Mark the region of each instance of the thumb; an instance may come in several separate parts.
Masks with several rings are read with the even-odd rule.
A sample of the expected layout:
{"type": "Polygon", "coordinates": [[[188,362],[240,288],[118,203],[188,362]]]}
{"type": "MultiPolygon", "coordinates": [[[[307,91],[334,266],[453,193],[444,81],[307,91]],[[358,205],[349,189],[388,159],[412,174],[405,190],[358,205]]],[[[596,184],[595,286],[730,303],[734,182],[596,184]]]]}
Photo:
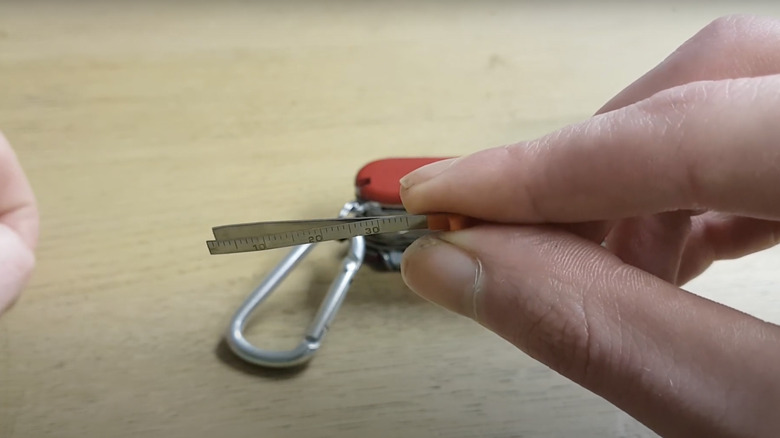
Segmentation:
{"type": "Polygon", "coordinates": [[[756,436],[776,430],[779,425],[774,410],[780,403],[780,348],[780,328],[686,292],[622,262],[599,245],[556,228],[501,226],[478,226],[458,232],[434,234],[418,239],[405,253],[401,271],[407,285],[418,294],[453,311],[476,320],[544,364],[608,400],[663,436],[756,436]]]}

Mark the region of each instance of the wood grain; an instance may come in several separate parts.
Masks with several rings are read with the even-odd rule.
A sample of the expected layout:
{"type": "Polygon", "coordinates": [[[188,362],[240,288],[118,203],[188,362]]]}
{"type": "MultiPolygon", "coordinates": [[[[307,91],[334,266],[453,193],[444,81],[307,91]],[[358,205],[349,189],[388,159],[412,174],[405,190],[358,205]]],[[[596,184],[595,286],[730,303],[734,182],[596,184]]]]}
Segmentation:
{"type": "MultiPolygon", "coordinates": [[[[388,436],[513,437],[523,436],[642,437],[653,435],[609,404],[548,370],[481,328],[421,300],[406,289],[398,274],[361,271],[316,360],[300,372],[268,372],[239,363],[220,342],[232,311],[283,252],[211,257],[204,246],[211,226],[244,221],[297,219],[331,216],[353,195],[352,178],[362,164],[386,156],[455,155],[534,137],[582,119],[717,16],[731,12],[780,13],[772,3],[670,3],[462,2],[28,2],[4,0],[0,6],[0,128],[15,146],[42,206],[42,233],[35,276],[20,302],[0,322],[0,437],[388,436]]],[[[274,348],[293,344],[314,311],[338,264],[339,244],[322,245],[263,310],[249,330],[254,341],[274,348]]],[[[690,286],[694,291],[773,321],[780,321],[780,300],[773,292],[780,252],[773,250],[716,266],[690,286]]]]}

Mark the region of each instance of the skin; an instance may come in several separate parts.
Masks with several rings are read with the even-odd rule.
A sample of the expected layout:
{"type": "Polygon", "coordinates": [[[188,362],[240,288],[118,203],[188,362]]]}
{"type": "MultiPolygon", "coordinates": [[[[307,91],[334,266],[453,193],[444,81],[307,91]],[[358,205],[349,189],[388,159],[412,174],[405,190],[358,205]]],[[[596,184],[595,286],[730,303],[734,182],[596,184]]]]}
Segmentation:
{"type": "MultiPolygon", "coordinates": [[[[780,48],[780,22],[767,18],[739,16],[715,20],[654,69],[613,98],[590,119],[536,140],[492,149],[419,169],[402,180],[402,198],[409,212],[451,212],[479,218],[487,223],[470,229],[420,238],[405,254],[402,272],[407,285],[425,298],[475,320],[576,383],[600,395],[664,436],[770,437],[780,428],[780,327],[686,292],[679,287],[702,272],[715,260],[738,257],[773,246],[780,240],[780,48]]],[[[27,282],[34,267],[39,220],[34,194],[8,142],[0,135],[0,314],[11,306],[27,282]]]]}
{"type": "Polygon", "coordinates": [[[701,273],[715,260],[735,258],[777,245],[780,230],[780,21],[762,17],[732,16],[716,20],[686,42],[658,66],[622,91],[589,119],[536,140],[486,150],[419,169],[402,179],[402,200],[411,213],[448,212],[479,218],[485,223],[465,230],[438,234],[417,240],[404,255],[402,274],[409,287],[422,296],[485,326],[544,364],[616,405],[664,437],[775,437],[780,424],[780,327],[684,291],[680,286],[701,273]]]}
{"type": "Polygon", "coordinates": [[[39,217],[35,198],[31,187],[14,152],[5,137],[0,134],[0,315],[12,306],[27,283],[35,265],[35,257],[34,252],[38,237],[39,217]]]}

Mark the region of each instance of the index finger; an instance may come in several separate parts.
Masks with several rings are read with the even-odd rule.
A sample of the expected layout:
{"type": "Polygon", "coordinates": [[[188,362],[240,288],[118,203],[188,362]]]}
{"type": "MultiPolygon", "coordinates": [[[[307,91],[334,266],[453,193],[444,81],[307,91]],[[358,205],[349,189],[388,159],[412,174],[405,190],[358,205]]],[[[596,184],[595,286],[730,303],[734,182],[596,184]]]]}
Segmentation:
{"type": "Polygon", "coordinates": [[[647,99],[563,129],[537,140],[486,150],[467,156],[426,166],[406,176],[402,181],[401,195],[406,209],[411,212],[451,212],[497,222],[524,223],[565,223],[616,219],[676,210],[705,208],[760,218],[780,218],[780,85],[780,75],[751,78],[698,82],[665,90],[647,99]]]}

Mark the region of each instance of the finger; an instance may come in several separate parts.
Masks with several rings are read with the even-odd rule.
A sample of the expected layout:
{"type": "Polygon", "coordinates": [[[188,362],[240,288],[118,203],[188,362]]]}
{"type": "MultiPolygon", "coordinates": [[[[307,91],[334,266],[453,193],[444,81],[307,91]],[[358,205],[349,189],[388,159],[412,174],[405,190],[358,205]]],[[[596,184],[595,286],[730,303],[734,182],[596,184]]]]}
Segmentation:
{"type": "Polygon", "coordinates": [[[24,286],[27,284],[35,262],[33,251],[26,243],[22,241],[18,233],[0,222],[0,315],[15,302],[24,286]]]}
{"type": "Polygon", "coordinates": [[[686,211],[674,211],[651,216],[630,218],[617,222],[612,228],[606,239],[606,248],[618,257],[625,263],[643,270],[673,284],[676,281],[682,256],[691,227],[690,213],[686,211]]]}
{"type": "MultiPolygon", "coordinates": [[[[780,52],[776,49],[780,42],[780,21],[766,17],[738,15],[719,18],[708,25],[687,41],[655,68],[624,89],[598,110],[596,114],[601,114],[633,104],[663,90],[697,81],[760,76],[780,73],[780,52]]],[[[667,280],[678,260],[667,259],[669,262],[667,267],[651,266],[647,260],[640,260],[626,253],[626,262],[635,266],[646,265],[649,271],[667,280]]],[[[608,222],[592,222],[586,234],[593,236],[593,240],[599,242],[613,229],[614,221],[608,222]]],[[[653,222],[665,219],[641,219],[653,222]]],[[[649,260],[656,263],[662,259],[649,260]]],[[[671,238],[666,238],[665,242],[670,242],[671,238]]]]}
{"type": "Polygon", "coordinates": [[[404,255],[402,273],[407,284],[423,297],[476,320],[544,364],[607,399],[664,436],[762,436],[780,426],[775,410],[780,403],[780,386],[776,378],[780,370],[780,328],[678,289],[651,275],[627,265],[596,244],[552,228],[481,226],[467,230],[419,239],[404,255]]]}
{"type": "Polygon", "coordinates": [[[35,197],[32,189],[14,152],[4,136],[0,132],[0,224],[4,224],[17,233],[25,244],[31,249],[37,245],[39,220],[35,197]]]}
{"type": "Polygon", "coordinates": [[[612,226],[612,223],[601,221],[595,221],[593,222],[588,222],[564,224],[559,225],[561,229],[598,244],[602,244],[609,232],[612,226]]]}
{"type": "Polygon", "coordinates": [[[535,141],[481,151],[471,155],[421,168],[403,178],[401,194],[405,207],[411,212],[447,212],[464,214],[491,221],[521,223],[578,222],[617,219],[675,210],[704,208],[764,218],[780,217],[780,150],[777,146],[780,134],[780,75],[755,78],[696,83],[668,90],[636,104],[598,116],[535,141]]]}
{"type": "Polygon", "coordinates": [[[715,261],[739,258],[749,254],[770,248],[780,243],[780,222],[742,217],[738,217],[714,213],[710,213],[693,218],[692,229],[681,258],[681,265],[676,280],[676,284],[685,284],[703,272],[715,261]]]}
{"type": "Polygon", "coordinates": [[[654,94],[669,88],[703,80],[719,80],[733,78],[762,76],[780,73],[780,51],[776,50],[780,42],[780,20],[764,17],[740,15],[719,18],[708,25],[687,41],[656,67],[627,87],[603,106],[598,113],[611,111],[650,97],[654,94]]]}
{"type": "MultiPolygon", "coordinates": [[[[780,42],[780,21],[766,17],[742,15],[735,15],[718,18],[693,36],[657,66],[624,89],[599,109],[595,114],[601,114],[633,104],[663,90],[698,81],[760,76],[780,73],[780,52],[776,49],[780,42]]],[[[603,222],[597,226],[592,224],[593,234],[603,237],[611,232],[614,222],[603,222]]],[[[667,272],[660,277],[666,279],[673,267],[669,266],[663,270],[658,267],[649,267],[651,273],[658,272],[667,272]]],[[[635,266],[648,263],[635,259],[631,264],[635,266]]]]}

